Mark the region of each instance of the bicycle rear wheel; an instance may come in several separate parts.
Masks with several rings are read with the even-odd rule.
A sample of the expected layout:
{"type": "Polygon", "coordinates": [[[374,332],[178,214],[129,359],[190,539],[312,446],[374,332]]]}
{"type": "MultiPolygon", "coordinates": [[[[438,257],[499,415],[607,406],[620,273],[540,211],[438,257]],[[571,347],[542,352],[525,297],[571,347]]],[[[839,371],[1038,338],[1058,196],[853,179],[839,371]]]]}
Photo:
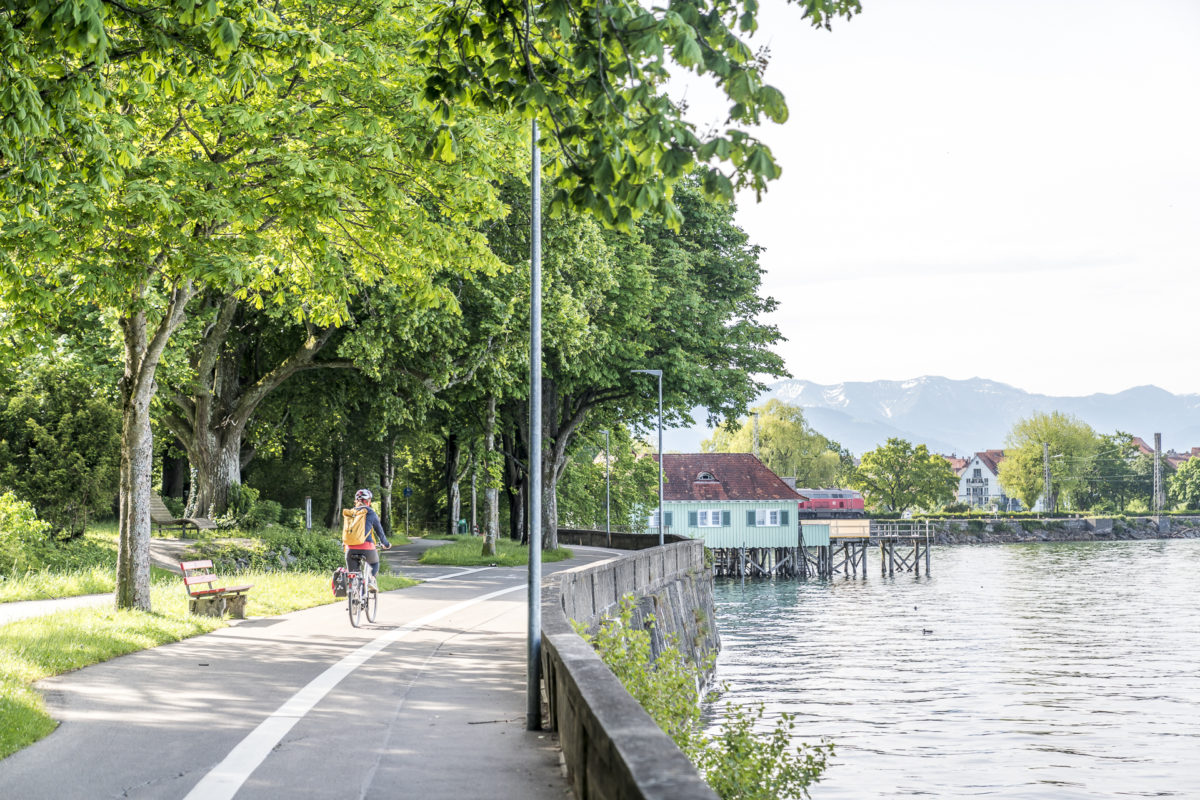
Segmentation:
{"type": "Polygon", "coordinates": [[[362,609],[362,579],[360,575],[353,573],[349,577],[347,594],[348,604],[348,611],[350,620],[353,627],[359,627],[362,609]]]}
{"type": "Polygon", "coordinates": [[[368,586],[366,597],[366,613],[368,622],[374,623],[377,615],[378,597],[378,592],[377,588],[368,586]]]}

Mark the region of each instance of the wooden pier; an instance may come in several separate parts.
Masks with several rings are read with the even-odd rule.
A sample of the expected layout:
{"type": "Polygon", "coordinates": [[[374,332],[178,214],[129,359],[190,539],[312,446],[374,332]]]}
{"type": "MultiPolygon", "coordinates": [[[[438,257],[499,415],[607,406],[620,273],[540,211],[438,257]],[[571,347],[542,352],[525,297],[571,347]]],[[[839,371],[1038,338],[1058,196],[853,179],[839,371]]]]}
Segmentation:
{"type": "Polygon", "coordinates": [[[928,522],[873,522],[858,519],[854,525],[805,524],[796,547],[757,548],[753,547],[713,548],[713,576],[739,578],[784,577],[831,579],[839,575],[848,578],[867,578],[869,551],[877,547],[881,573],[885,577],[908,573],[921,578],[922,566],[927,577],[931,572],[931,551],[932,535],[928,522]]]}

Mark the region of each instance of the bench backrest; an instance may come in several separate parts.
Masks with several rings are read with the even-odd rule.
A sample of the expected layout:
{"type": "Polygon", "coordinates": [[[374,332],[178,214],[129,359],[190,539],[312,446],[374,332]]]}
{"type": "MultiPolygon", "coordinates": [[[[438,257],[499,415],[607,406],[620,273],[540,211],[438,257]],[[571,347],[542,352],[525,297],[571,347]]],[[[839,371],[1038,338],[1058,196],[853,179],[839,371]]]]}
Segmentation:
{"type": "Polygon", "coordinates": [[[161,524],[170,524],[176,521],[175,517],[166,506],[163,500],[157,495],[152,493],[150,499],[150,513],[152,523],[161,524]]]}
{"type": "Polygon", "coordinates": [[[206,583],[211,590],[213,583],[217,581],[217,577],[211,573],[213,565],[210,559],[180,562],[180,568],[183,574],[185,588],[191,595],[193,585],[206,583]],[[200,574],[188,574],[196,571],[200,574]]]}

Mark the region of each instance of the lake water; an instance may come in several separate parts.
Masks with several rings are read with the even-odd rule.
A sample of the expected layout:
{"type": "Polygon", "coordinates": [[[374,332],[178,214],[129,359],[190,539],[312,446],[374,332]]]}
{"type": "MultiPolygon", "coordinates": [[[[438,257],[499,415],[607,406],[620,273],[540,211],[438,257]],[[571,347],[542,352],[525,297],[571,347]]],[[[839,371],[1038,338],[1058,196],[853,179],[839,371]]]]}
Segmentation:
{"type": "Polygon", "coordinates": [[[716,674],[736,702],[765,702],[768,712],[797,714],[797,741],[832,740],[837,752],[822,781],[811,789],[813,799],[925,797],[1047,798],[1152,797],[1200,798],[1200,539],[1099,543],[934,547],[931,577],[880,577],[876,550],[872,552],[868,579],[818,581],[717,581],[716,596],[722,647],[716,674]]]}

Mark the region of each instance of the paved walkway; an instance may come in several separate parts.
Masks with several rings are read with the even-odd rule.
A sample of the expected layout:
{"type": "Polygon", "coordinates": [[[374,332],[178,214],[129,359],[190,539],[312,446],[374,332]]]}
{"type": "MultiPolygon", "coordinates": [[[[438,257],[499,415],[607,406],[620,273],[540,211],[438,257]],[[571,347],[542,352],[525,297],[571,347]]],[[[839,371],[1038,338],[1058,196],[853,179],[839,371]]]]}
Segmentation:
{"type": "MultiPolygon", "coordinates": [[[[63,723],[51,736],[0,762],[0,798],[226,798],[333,797],[561,800],[570,796],[552,734],[525,731],[526,588],[524,568],[407,568],[403,572],[426,571],[427,583],[382,595],[377,624],[351,628],[342,603],[276,617],[252,618],[212,634],[133,654],[39,683],[51,714],[63,723]]],[[[578,547],[573,561],[545,565],[546,574],[609,557],[609,552],[578,547]]],[[[392,551],[403,562],[412,545],[392,551]]]]}

